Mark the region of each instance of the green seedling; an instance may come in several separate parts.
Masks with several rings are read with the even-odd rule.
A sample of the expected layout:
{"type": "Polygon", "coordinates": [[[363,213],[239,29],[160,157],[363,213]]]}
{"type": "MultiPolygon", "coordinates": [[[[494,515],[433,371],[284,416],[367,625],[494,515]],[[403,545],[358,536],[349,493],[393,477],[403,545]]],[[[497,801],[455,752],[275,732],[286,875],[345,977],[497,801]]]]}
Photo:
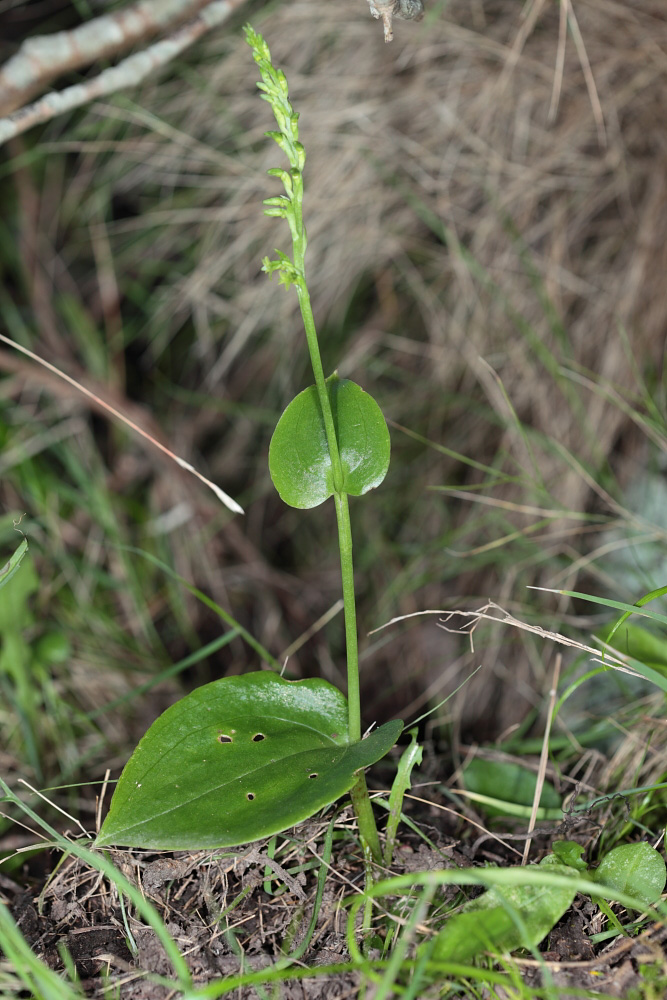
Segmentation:
{"type": "MultiPolygon", "coordinates": [[[[666,878],[665,862],[659,852],[645,842],[623,845],[607,853],[597,869],[589,870],[582,857],[583,847],[573,841],[555,841],[553,854],[548,855],[534,869],[562,875],[567,880],[561,885],[520,884],[492,887],[475,899],[465,904],[447,920],[435,938],[423,948],[430,958],[442,961],[469,962],[485,952],[509,952],[521,947],[534,948],[542,941],[572,904],[576,892],[571,880],[572,876],[583,876],[591,886],[590,893],[605,914],[618,923],[613,913],[596,892],[597,886],[623,897],[631,897],[649,906],[656,903],[664,890],[666,878]]],[[[511,872],[519,869],[504,869],[511,879],[511,872]]],[[[623,929],[619,923],[617,932],[622,933],[623,929]]]]}
{"type": "Polygon", "coordinates": [[[386,867],[390,868],[393,858],[393,854],[396,844],[398,827],[401,816],[401,810],[404,796],[411,786],[411,772],[415,766],[421,764],[423,751],[421,746],[417,742],[417,729],[411,729],[408,734],[411,738],[411,742],[402,755],[389,798],[389,815],[387,823],[383,860],[386,867]]]}
{"type": "Polygon", "coordinates": [[[584,853],[584,847],[578,843],[573,841],[554,841],[552,846],[555,857],[561,863],[579,871],[587,871],[587,864],[582,856],[584,853]]]}
{"type": "Polygon", "coordinates": [[[637,843],[620,845],[614,848],[603,858],[598,867],[590,873],[593,881],[608,888],[635,896],[648,905],[654,904],[660,897],[664,890],[667,879],[667,872],[665,862],[661,854],[645,841],[637,843]]]}
{"type": "MultiPolygon", "coordinates": [[[[286,155],[290,169],[274,168],[268,174],[281,180],[285,194],[265,199],[265,214],[287,220],[292,238],[292,258],[279,250],[275,259],[264,258],[263,270],[297,292],[315,383],[298,394],[281,415],[269,447],[269,472],[279,495],[291,507],[309,509],[333,498],[338,529],[347,651],[347,697],[326,681],[315,679],[290,682],[267,670],[225,678],[198,689],[167,710],[146,733],[123,771],[96,843],[159,849],[189,849],[232,846],[275,834],[303,820],[350,791],[366,855],[381,861],[380,844],[363,770],[386,754],[402,731],[402,721],[390,721],[362,740],[356,619],[349,496],[361,496],[382,483],[389,465],[390,445],[386,422],[377,402],[358,385],[333,373],[325,379],[305,273],[306,233],[302,216],[304,152],[284,73],[273,67],[267,43],[248,25],[246,37],[260,71],[262,97],[271,105],[278,128],[268,133],[286,155]]],[[[399,800],[392,807],[400,815],[399,800]]]]}
{"type": "MultiPolygon", "coordinates": [[[[476,899],[464,904],[456,915],[448,920],[431,945],[431,957],[441,961],[468,962],[485,951],[509,952],[521,947],[536,947],[570,907],[576,892],[567,882],[562,887],[557,885],[520,885],[504,887],[492,887],[476,899]]],[[[545,856],[539,867],[566,876],[574,874],[572,869],[560,863],[554,854],[545,856]]]]}

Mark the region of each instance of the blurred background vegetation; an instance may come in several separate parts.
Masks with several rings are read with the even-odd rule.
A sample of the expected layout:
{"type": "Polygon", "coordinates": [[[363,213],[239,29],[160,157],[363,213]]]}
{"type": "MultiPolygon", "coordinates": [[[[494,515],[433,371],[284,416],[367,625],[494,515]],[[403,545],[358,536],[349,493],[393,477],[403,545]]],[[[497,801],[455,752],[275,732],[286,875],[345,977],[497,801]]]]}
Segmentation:
{"type": "MultiPolygon", "coordinates": [[[[57,118],[6,144],[0,162],[0,328],[110,402],[239,500],[247,515],[234,517],[199,483],[55,377],[4,346],[0,352],[0,562],[19,544],[16,521],[30,541],[30,561],[0,595],[0,772],[47,786],[99,781],[109,767],[115,777],[145,727],[185,689],[261,665],[256,653],[190,592],[141,552],[156,557],[227,610],[298,677],[316,674],[344,684],[344,640],[340,613],[309,634],[340,598],[333,508],[299,512],[283,506],[268,480],[267,443],[283,407],[310,380],[296,300],[260,272],[262,256],[289,242],[282,224],[262,216],[261,199],[278,191],[265,172],[280,156],[262,134],[272,124],[240,26],[250,19],[287,73],[305,144],[309,281],[326,364],[372,391],[390,422],[394,457],[381,489],[352,505],[366,723],[422,713],[482,664],[473,681],[436,717],[435,736],[481,741],[531,731],[550,683],[554,649],[533,635],[499,627],[479,628],[474,640],[439,629],[434,616],[416,617],[366,638],[389,619],[430,609],[473,609],[493,600],[522,619],[585,639],[610,618],[603,610],[527,587],[575,589],[630,602],[666,582],[667,524],[665,358],[667,275],[667,20],[663,0],[579,0],[567,5],[539,0],[430,0],[424,22],[398,25],[387,47],[363,0],[251,3],[143,84],[57,118]]],[[[49,0],[33,4],[1,0],[0,57],[9,57],[27,35],[68,28],[101,12],[96,3],[49,0]]],[[[628,693],[611,682],[570,721],[581,743],[628,693]]],[[[66,798],[91,823],[94,801],[72,787],[66,798]]]]}

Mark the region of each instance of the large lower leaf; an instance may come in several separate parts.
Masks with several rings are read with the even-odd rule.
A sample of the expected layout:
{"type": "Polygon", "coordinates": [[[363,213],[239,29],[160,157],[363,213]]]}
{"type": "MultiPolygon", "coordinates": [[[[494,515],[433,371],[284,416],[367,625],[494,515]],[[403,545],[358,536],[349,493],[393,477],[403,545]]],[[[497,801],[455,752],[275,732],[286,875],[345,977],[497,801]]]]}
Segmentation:
{"type": "Polygon", "coordinates": [[[268,671],[221,679],[197,689],[164,712],[143,737],[121,775],[108,814],[96,841],[97,847],[111,844],[157,849],[197,849],[237,845],[277,833],[305,819],[349,790],[356,780],[356,772],[386,755],[402,730],[401,722],[390,722],[356,744],[347,744],[347,707],[345,697],[328,682],[317,679],[289,682],[268,671]]]}
{"type": "MultiPolygon", "coordinates": [[[[311,386],[295,397],[282,414],[272,438],[269,451],[269,468],[272,480],[282,499],[291,506],[304,509],[318,506],[334,493],[333,472],[322,413],[316,387],[311,386]]],[[[382,411],[373,398],[354,382],[340,379],[335,373],[326,380],[343,472],[342,492],[356,496],[362,495],[382,482],[388,469],[390,453],[389,433],[382,411]]]]}

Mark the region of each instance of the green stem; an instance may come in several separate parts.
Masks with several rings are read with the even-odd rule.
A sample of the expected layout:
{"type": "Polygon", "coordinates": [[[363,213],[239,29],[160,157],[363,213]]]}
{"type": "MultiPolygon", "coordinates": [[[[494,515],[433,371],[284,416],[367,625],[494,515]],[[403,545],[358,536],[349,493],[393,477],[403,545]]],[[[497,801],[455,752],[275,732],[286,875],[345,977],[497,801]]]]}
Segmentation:
{"type": "MultiPolygon", "coordinates": [[[[297,292],[330,455],[339,539],[346,637],[348,694],[348,738],[351,743],[361,740],[361,725],[358,653],[351,528],[347,496],[343,491],[343,472],[332,409],[323,369],[313,313],[305,273],[305,257],[307,238],[302,214],[303,178],[301,171],[303,160],[297,147],[298,133],[294,123],[287,129],[283,115],[292,115],[292,109],[284,92],[281,97],[274,93],[281,115],[274,109],[279,126],[288,146],[287,154],[292,166],[289,183],[285,184],[290,203],[290,210],[286,214],[292,237],[295,274],[294,282],[297,292]]],[[[377,863],[381,863],[381,852],[375,820],[363,772],[351,792],[363,848],[367,856],[369,852],[377,863]]]]}
{"type": "Polygon", "coordinates": [[[378,864],[382,862],[382,854],[374,815],[368,792],[364,773],[362,772],[351,790],[350,794],[358,824],[362,845],[364,852],[368,849],[378,864]]]}
{"type": "MultiPolygon", "coordinates": [[[[350,743],[361,740],[361,722],[358,647],[351,527],[347,494],[341,492],[343,474],[330,400],[325,381],[310,299],[306,284],[303,261],[305,234],[303,241],[294,241],[294,261],[300,273],[297,288],[312,366],[323,416],[332,466],[335,491],[334,496],[338,529],[346,638],[348,717],[348,736],[350,743]]],[[[369,849],[375,861],[379,863],[382,856],[376,824],[363,773],[351,791],[352,800],[363,845],[369,849]]]]}
{"type": "Polygon", "coordinates": [[[336,491],[341,490],[343,483],[343,475],[334,422],[329,396],[326,385],[310,299],[305,277],[303,258],[297,251],[297,247],[295,242],[294,252],[295,262],[300,274],[299,279],[296,284],[301,312],[304,324],[312,368],[322,412],[329,451],[332,464],[333,484],[336,491]]]}
{"type": "Polygon", "coordinates": [[[361,722],[357,633],[351,527],[347,494],[335,492],[334,496],[337,518],[345,623],[347,659],[348,715],[349,742],[358,742],[361,738],[361,722]]]}
{"type": "Polygon", "coordinates": [[[364,889],[368,895],[363,914],[362,923],[362,945],[364,953],[368,958],[370,949],[370,934],[372,925],[373,901],[370,895],[374,885],[373,857],[369,846],[362,839],[362,845],[364,856],[365,882],[364,889]]]}

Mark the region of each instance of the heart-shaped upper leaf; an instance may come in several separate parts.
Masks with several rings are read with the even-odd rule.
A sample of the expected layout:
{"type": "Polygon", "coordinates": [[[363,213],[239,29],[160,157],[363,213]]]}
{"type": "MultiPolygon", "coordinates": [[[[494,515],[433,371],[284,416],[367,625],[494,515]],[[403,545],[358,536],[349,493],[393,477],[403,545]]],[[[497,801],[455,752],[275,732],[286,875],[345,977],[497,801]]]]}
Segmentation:
{"type": "MultiPolygon", "coordinates": [[[[282,499],[291,506],[304,509],[318,506],[334,493],[333,472],[322,413],[316,387],[312,385],[295,397],[282,414],[272,438],[269,451],[269,467],[272,480],[282,499]]],[[[373,398],[354,382],[340,379],[335,373],[326,380],[343,472],[342,492],[358,496],[379,485],[385,477],[389,465],[390,443],[388,430],[382,411],[373,398]]]]}
{"type": "Polygon", "coordinates": [[[384,756],[398,737],[403,724],[391,721],[357,744],[347,744],[347,707],[345,698],[335,687],[320,679],[290,682],[269,671],[225,678],[200,687],[165,711],[146,732],[121,775],[106,819],[96,841],[97,847],[110,844],[157,849],[198,849],[236,845],[269,836],[297,824],[352,788],[358,771],[384,756]]]}

